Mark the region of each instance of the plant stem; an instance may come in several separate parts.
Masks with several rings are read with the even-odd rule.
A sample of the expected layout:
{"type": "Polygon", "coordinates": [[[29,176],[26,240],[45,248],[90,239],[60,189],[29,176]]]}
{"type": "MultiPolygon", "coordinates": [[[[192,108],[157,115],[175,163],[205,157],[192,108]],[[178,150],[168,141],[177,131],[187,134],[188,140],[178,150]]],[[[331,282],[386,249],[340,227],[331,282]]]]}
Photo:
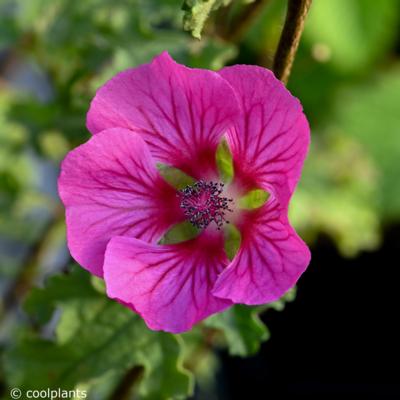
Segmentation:
{"type": "Polygon", "coordinates": [[[287,83],[298,46],[303,29],[305,20],[311,4],[312,0],[289,0],[286,18],[276,53],[274,59],[273,70],[277,78],[281,80],[285,84],[287,83]]]}
{"type": "Polygon", "coordinates": [[[63,211],[61,207],[57,207],[55,213],[45,225],[42,232],[36,242],[32,246],[25,259],[22,263],[23,266],[12,285],[8,289],[4,295],[3,300],[3,312],[6,313],[11,312],[33,285],[34,281],[38,274],[43,255],[47,250],[49,239],[52,234],[54,229],[63,217],[63,211]]]}
{"type": "Polygon", "coordinates": [[[122,379],[113,392],[109,398],[109,400],[127,400],[131,398],[134,387],[143,376],[144,370],[143,366],[134,366],[126,372],[122,379]]]}

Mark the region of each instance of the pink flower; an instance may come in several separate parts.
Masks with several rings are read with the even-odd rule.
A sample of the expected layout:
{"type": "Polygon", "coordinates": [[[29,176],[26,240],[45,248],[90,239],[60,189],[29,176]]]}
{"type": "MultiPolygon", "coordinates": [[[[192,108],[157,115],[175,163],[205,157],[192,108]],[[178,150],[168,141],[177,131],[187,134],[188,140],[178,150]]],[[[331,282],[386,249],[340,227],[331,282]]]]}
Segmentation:
{"type": "Polygon", "coordinates": [[[151,329],[176,333],[188,330],[197,322],[236,303],[255,305],[277,300],[294,285],[309,263],[310,251],[290,225],[287,216],[288,204],[300,175],[309,144],[309,127],[300,104],[267,69],[255,66],[239,65],[225,68],[218,72],[187,68],[176,63],[164,52],[149,64],[121,72],[100,88],[91,104],[86,125],[94,137],[69,153],[63,162],[59,183],[59,192],[66,209],[68,245],[74,259],[94,275],[104,277],[108,295],[139,313],[151,329]],[[234,179],[228,187],[221,185],[215,159],[216,149],[225,134],[233,157],[234,179]],[[186,219],[199,228],[199,234],[195,239],[172,245],[158,245],[160,238],[174,225],[186,219]],[[178,168],[195,178],[195,184],[179,192],[163,179],[156,168],[157,162],[178,168]],[[241,248],[231,262],[225,254],[223,230],[227,222],[235,224],[241,233],[241,248]],[[265,205],[253,210],[240,210],[237,199],[256,187],[269,192],[270,196],[265,205]]]}

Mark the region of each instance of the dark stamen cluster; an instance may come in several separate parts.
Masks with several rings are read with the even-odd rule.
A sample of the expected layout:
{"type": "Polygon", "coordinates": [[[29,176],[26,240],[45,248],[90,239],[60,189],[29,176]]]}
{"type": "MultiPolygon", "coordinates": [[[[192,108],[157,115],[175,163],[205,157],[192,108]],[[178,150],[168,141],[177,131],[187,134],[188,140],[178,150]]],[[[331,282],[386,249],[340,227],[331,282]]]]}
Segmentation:
{"type": "Polygon", "coordinates": [[[224,184],[222,183],[199,181],[186,187],[177,193],[181,200],[180,205],[189,221],[196,227],[201,229],[207,227],[213,220],[219,229],[223,226],[224,222],[229,223],[225,218],[225,214],[227,211],[232,212],[233,210],[229,208],[229,204],[234,200],[221,196],[222,195],[224,184]]]}

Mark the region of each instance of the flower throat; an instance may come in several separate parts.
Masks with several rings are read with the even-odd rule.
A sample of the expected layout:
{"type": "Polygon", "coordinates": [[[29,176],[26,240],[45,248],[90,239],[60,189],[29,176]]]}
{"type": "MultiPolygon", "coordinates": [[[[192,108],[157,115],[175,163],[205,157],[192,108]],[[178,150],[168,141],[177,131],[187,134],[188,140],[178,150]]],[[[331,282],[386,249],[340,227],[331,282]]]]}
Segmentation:
{"type": "Polygon", "coordinates": [[[189,185],[177,192],[181,200],[180,205],[186,217],[192,225],[200,229],[205,228],[213,221],[217,226],[219,231],[224,224],[230,222],[225,218],[226,212],[232,212],[233,210],[228,205],[233,202],[233,199],[222,196],[224,184],[223,183],[207,182],[201,180],[191,185],[189,185]]]}

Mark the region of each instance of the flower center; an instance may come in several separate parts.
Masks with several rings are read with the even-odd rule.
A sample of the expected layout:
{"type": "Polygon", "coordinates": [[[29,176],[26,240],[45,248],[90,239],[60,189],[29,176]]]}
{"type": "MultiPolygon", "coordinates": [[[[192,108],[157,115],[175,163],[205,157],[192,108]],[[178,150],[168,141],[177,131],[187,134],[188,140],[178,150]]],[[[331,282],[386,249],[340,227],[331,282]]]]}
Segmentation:
{"type": "Polygon", "coordinates": [[[189,185],[177,192],[181,200],[180,205],[185,215],[192,225],[198,228],[206,228],[213,220],[217,226],[218,230],[222,227],[224,223],[230,223],[225,217],[226,212],[232,212],[233,210],[229,208],[229,203],[232,203],[233,199],[222,196],[224,184],[223,183],[207,182],[201,180],[191,185],[189,185]]]}

